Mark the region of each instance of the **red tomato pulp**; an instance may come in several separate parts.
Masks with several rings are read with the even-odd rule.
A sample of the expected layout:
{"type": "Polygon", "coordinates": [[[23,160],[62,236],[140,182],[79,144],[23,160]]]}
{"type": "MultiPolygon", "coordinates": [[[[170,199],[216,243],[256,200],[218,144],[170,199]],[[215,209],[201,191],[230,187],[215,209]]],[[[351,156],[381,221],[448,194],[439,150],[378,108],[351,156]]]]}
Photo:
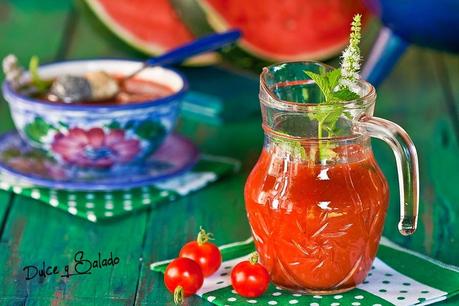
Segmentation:
{"type": "Polygon", "coordinates": [[[351,162],[323,165],[298,161],[280,156],[265,148],[250,175],[245,186],[245,194],[246,208],[260,261],[268,270],[274,283],[289,289],[316,293],[332,293],[349,290],[364,280],[375,257],[382,232],[388,201],[388,188],[387,183],[370,150],[353,146],[348,150],[354,152],[351,162]]]}

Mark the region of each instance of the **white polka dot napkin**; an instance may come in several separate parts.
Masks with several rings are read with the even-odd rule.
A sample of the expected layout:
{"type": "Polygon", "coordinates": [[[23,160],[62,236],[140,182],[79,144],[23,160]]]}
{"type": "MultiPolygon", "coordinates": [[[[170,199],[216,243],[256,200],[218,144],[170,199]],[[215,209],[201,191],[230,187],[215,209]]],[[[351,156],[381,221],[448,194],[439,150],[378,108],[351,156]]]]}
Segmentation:
{"type": "MultiPolygon", "coordinates": [[[[445,300],[459,294],[459,268],[446,265],[414,252],[402,248],[383,238],[380,245],[377,257],[373,264],[372,268],[364,282],[354,289],[344,293],[332,295],[308,295],[287,291],[273,285],[259,298],[245,298],[238,295],[231,287],[230,273],[233,266],[243,260],[247,260],[250,254],[255,250],[252,239],[227,245],[220,247],[224,261],[218,271],[210,277],[205,279],[203,286],[197,294],[204,299],[217,305],[300,305],[319,306],[323,305],[332,306],[348,305],[357,306],[372,306],[395,305],[399,306],[416,305],[430,305],[445,300]]],[[[152,271],[164,272],[169,260],[151,264],[152,271]]]]}

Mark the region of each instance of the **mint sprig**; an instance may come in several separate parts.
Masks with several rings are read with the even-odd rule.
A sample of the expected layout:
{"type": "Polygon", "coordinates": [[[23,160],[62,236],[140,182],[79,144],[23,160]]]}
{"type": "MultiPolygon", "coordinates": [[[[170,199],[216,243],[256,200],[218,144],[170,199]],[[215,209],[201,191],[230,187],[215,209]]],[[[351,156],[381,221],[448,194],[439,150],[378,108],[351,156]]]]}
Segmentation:
{"type": "Polygon", "coordinates": [[[361,35],[361,15],[355,15],[351,27],[350,43],[343,53],[341,67],[333,69],[327,72],[319,74],[309,71],[305,71],[305,74],[309,76],[316,84],[319,88],[324,96],[324,100],[319,102],[320,107],[318,107],[316,112],[309,114],[309,119],[318,121],[317,128],[317,136],[319,143],[319,157],[321,161],[325,161],[336,156],[336,152],[334,152],[332,143],[328,141],[323,141],[325,131],[330,138],[336,134],[336,126],[338,121],[342,115],[350,117],[341,102],[354,100],[359,98],[357,82],[359,77],[358,73],[360,68],[360,51],[359,46],[361,35]]]}
{"type": "Polygon", "coordinates": [[[348,88],[344,88],[336,89],[340,81],[342,76],[340,68],[336,68],[322,74],[318,74],[310,71],[304,71],[316,84],[321,90],[324,96],[324,100],[319,103],[326,103],[330,104],[335,103],[335,104],[340,101],[348,101],[358,99],[359,95],[352,91],[348,88]]]}
{"type": "MultiPolygon", "coordinates": [[[[351,33],[348,47],[343,51],[342,58],[341,67],[333,69],[319,74],[311,71],[304,71],[307,76],[318,86],[323,95],[323,100],[318,102],[318,106],[314,111],[308,114],[309,120],[317,120],[317,134],[319,153],[319,158],[322,163],[335,157],[338,154],[334,151],[335,145],[325,138],[334,137],[339,131],[337,125],[338,121],[343,116],[351,120],[351,114],[347,112],[342,101],[351,101],[360,98],[360,89],[358,85],[360,62],[361,61],[359,45],[361,37],[361,15],[355,15],[351,27],[351,33]]],[[[304,159],[308,157],[305,150],[299,141],[282,139],[277,141],[281,146],[285,146],[291,153],[304,159]]],[[[306,102],[309,97],[309,91],[305,88],[303,90],[303,98],[306,102]]]]}
{"type": "Polygon", "coordinates": [[[341,72],[340,69],[334,69],[330,71],[322,74],[318,74],[311,71],[304,71],[316,84],[321,90],[324,97],[325,102],[331,102],[333,99],[333,90],[338,84],[339,80],[341,76],[341,72]]]}

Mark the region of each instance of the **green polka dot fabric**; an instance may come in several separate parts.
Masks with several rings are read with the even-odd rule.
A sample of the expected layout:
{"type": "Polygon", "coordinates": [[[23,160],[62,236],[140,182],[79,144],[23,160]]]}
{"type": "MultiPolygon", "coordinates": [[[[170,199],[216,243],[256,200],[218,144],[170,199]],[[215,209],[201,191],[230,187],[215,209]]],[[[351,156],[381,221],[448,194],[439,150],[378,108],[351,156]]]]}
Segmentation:
{"type": "Polygon", "coordinates": [[[239,169],[239,161],[229,158],[216,156],[202,155],[199,161],[190,171],[175,177],[144,187],[103,192],[99,191],[93,192],[58,190],[22,184],[13,183],[6,177],[0,177],[0,189],[12,192],[35,199],[71,214],[94,222],[121,216],[136,210],[172,201],[198,190],[239,169]]]}
{"type": "MultiPolygon", "coordinates": [[[[203,286],[197,293],[200,297],[216,305],[298,305],[319,306],[323,305],[332,306],[348,305],[357,306],[372,306],[395,305],[399,306],[414,305],[428,305],[443,301],[459,293],[459,268],[449,266],[414,252],[402,248],[383,238],[380,245],[377,257],[374,262],[371,270],[364,282],[354,289],[344,293],[333,295],[309,295],[296,293],[284,290],[271,284],[268,290],[263,296],[256,298],[245,298],[238,295],[231,287],[230,277],[231,269],[239,262],[247,259],[254,250],[253,239],[221,246],[223,262],[218,271],[210,277],[205,279],[203,286]]],[[[170,260],[150,264],[150,268],[157,272],[164,272],[170,260]]]]}

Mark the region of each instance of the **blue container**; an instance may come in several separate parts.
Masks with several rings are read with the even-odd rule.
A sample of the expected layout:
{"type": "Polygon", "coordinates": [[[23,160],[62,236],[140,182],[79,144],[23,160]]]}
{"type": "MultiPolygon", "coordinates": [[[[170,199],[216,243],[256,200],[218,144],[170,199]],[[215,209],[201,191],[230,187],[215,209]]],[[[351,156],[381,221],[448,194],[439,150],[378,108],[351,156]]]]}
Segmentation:
{"type": "Polygon", "coordinates": [[[438,1],[432,0],[365,0],[367,5],[380,19],[384,26],[381,31],[362,73],[364,78],[376,86],[380,84],[391,70],[398,59],[403,53],[409,44],[415,44],[444,51],[459,52],[459,0],[442,0],[438,1]]]}
{"type": "MultiPolygon", "coordinates": [[[[22,138],[30,145],[44,150],[61,162],[76,166],[92,168],[108,168],[116,165],[140,162],[157,149],[174,128],[179,111],[181,101],[188,88],[186,79],[180,74],[170,69],[161,67],[155,67],[146,69],[139,74],[139,78],[165,85],[172,89],[173,93],[163,98],[135,103],[103,105],[74,105],[49,102],[25,96],[12,88],[8,82],[3,83],[3,94],[9,105],[12,117],[16,127],[22,138]]],[[[89,71],[101,70],[114,75],[127,75],[139,68],[143,63],[129,60],[95,59],[70,61],[49,64],[40,67],[39,72],[44,79],[51,79],[64,74],[81,75],[89,71]]],[[[22,81],[27,83],[30,76],[26,73],[22,81]]]]}

